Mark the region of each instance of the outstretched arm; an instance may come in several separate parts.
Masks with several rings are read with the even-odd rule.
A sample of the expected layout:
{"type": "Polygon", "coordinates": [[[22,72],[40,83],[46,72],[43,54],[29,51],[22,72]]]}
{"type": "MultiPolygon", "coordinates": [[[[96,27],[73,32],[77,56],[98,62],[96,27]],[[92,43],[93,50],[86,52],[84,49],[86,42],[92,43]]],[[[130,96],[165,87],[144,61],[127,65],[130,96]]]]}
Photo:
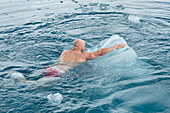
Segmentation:
{"type": "Polygon", "coordinates": [[[127,45],[124,44],[120,44],[118,45],[106,48],[99,49],[98,51],[92,52],[85,52],[84,55],[87,60],[92,60],[99,57],[100,56],[104,55],[116,49],[122,48],[127,45]]]}

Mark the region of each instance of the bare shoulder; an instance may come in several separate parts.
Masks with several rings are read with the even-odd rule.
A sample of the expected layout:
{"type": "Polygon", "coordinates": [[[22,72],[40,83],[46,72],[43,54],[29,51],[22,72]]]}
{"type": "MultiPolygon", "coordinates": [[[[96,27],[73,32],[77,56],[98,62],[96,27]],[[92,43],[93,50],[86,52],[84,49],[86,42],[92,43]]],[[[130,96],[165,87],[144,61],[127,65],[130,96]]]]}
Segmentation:
{"type": "Polygon", "coordinates": [[[91,53],[92,52],[83,52],[83,55],[87,55],[91,53]]]}
{"type": "Polygon", "coordinates": [[[60,58],[71,53],[72,50],[65,50],[61,53],[60,58]]]}
{"type": "Polygon", "coordinates": [[[72,50],[65,50],[62,52],[72,52],[72,50]]]}
{"type": "Polygon", "coordinates": [[[86,59],[91,53],[92,52],[84,52],[83,55],[86,59]]]}
{"type": "Polygon", "coordinates": [[[62,53],[62,54],[67,53],[69,53],[73,51],[71,50],[64,50],[62,53]]]}

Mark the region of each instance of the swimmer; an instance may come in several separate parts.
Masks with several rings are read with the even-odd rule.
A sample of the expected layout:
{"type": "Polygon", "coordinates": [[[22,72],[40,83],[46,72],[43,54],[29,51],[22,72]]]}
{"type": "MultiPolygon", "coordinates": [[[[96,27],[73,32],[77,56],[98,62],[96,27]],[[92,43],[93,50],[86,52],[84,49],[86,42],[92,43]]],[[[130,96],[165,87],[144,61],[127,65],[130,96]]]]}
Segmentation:
{"type": "Polygon", "coordinates": [[[79,39],[78,39],[74,41],[73,44],[73,49],[71,50],[67,50],[63,51],[60,57],[60,61],[71,63],[78,63],[85,62],[87,60],[92,60],[104,55],[116,49],[119,49],[124,47],[125,45],[126,44],[121,44],[114,46],[100,49],[94,52],[84,52],[85,46],[85,42],[83,40],[79,39]]]}
{"type": "Polygon", "coordinates": [[[73,47],[72,50],[67,50],[63,51],[59,58],[59,61],[51,67],[49,67],[44,70],[43,69],[44,77],[38,80],[39,81],[43,80],[47,78],[51,78],[64,76],[66,73],[68,71],[81,63],[86,61],[88,60],[92,60],[104,55],[116,49],[118,49],[122,48],[126,46],[125,44],[121,44],[105,48],[100,49],[94,52],[84,52],[85,47],[85,43],[84,41],[80,39],[76,39],[73,43],[73,47]]]}
{"type": "Polygon", "coordinates": [[[46,71],[45,73],[45,77],[59,77],[64,75],[69,69],[73,68],[79,64],[86,61],[87,60],[91,60],[95,59],[112,51],[116,49],[124,48],[125,44],[121,44],[114,46],[106,48],[99,49],[98,51],[92,52],[84,52],[85,47],[85,43],[84,41],[80,39],[76,39],[73,43],[73,49],[71,50],[67,50],[63,51],[59,58],[59,62],[52,67],[48,68],[44,71],[46,71]]]}

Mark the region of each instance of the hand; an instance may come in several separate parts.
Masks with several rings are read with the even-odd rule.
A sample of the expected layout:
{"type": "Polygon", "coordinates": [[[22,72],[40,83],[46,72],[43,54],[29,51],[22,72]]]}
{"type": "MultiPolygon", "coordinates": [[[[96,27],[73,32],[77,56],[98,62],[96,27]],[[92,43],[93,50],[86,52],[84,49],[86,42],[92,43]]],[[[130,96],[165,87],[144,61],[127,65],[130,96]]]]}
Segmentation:
{"type": "Polygon", "coordinates": [[[126,44],[121,44],[114,46],[117,48],[115,49],[119,49],[122,48],[126,46],[126,44]]]}

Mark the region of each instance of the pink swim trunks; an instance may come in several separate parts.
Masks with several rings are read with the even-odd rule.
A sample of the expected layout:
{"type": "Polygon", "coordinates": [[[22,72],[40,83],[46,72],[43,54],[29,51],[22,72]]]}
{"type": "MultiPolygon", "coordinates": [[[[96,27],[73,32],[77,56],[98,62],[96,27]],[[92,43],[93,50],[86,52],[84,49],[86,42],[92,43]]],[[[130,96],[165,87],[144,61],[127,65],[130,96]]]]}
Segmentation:
{"type": "Polygon", "coordinates": [[[48,67],[50,68],[46,68],[44,71],[44,76],[48,78],[55,77],[60,77],[64,75],[64,71],[61,71],[53,67],[48,67]]]}

